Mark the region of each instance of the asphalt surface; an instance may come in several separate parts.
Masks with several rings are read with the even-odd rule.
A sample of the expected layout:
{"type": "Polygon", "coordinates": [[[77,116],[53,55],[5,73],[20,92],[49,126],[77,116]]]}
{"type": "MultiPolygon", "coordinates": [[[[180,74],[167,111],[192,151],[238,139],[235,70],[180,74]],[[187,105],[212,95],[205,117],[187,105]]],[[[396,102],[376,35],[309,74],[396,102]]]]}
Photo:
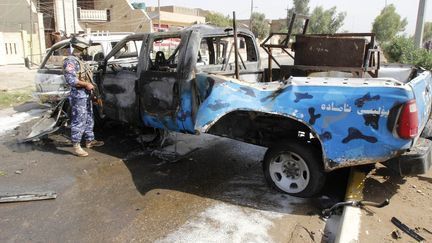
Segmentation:
{"type": "MultiPolygon", "coordinates": [[[[184,156],[172,163],[172,156],[150,155],[148,150],[139,143],[136,131],[117,124],[107,125],[98,136],[107,143],[104,147],[91,149],[89,158],[79,158],[71,154],[72,148],[68,138],[68,131],[64,130],[33,143],[19,144],[15,141],[24,135],[34,120],[1,136],[0,195],[52,191],[59,195],[54,200],[0,204],[0,242],[288,242],[300,242],[327,241],[334,238],[334,226],[319,218],[320,206],[315,199],[301,199],[278,193],[266,185],[262,172],[261,161],[267,149],[231,140],[212,136],[196,136],[177,134],[170,135],[170,142],[178,145],[165,147],[164,152],[176,151],[184,156]]],[[[344,186],[339,178],[338,183],[344,186]]]]}

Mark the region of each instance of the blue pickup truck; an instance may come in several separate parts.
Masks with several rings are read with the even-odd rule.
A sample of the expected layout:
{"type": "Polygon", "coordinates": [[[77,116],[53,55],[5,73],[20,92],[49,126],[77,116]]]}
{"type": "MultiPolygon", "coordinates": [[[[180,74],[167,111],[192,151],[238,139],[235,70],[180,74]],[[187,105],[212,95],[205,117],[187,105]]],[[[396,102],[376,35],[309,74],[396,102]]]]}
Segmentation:
{"type": "Polygon", "coordinates": [[[420,136],[430,117],[432,82],[431,72],[413,66],[391,65],[379,65],[379,51],[373,41],[373,34],[359,35],[298,35],[295,40],[281,40],[275,45],[265,41],[262,46],[269,55],[269,67],[262,69],[259,48],[252,33],[246,29],[233,30],[200,25],[173,32],[132,34],[119,42],[100,65],[95,79],[100,91],[103,102],[103,113],[107,118],[132,124],[190,134],[208,133],[262,146],[268,148],[263,161],[264,175],[269,184],[277,190],[299,197],[311,197],[321,190],[328,172],[340,168],[382,162],[391,164],[404,174],[415,174],[424,173],[429,169],[431,161],[431,142],[420,136]],[[276,60],[275,52],[277,48],[295,59],[290,65],[283,65],[276,60]],[[126,47],[132,42],[143,43],[138,52],[129,52],[126,47]],[[279,64],[277,68],[270,67],[275,63],[279,64]],[[109,61],[115,54],[116,60],[109,61]],[[233,43],[236,38],[237,48],[233,43]]]}

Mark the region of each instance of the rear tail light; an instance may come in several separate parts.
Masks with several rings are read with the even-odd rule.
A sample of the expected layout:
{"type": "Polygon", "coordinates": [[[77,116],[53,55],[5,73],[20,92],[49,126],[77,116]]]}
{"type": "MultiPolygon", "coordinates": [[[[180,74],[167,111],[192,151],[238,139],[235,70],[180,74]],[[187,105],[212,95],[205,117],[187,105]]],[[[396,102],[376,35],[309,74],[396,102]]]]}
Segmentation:
{"type": "Polygon", "coordinates": [[[397,132],[400,138],[407,139],[411,139],[417,136],[418,132],[418,113],[415,99],[411,100],[410,100],[403,105],[398,121],[397,125],[397,132]]]}

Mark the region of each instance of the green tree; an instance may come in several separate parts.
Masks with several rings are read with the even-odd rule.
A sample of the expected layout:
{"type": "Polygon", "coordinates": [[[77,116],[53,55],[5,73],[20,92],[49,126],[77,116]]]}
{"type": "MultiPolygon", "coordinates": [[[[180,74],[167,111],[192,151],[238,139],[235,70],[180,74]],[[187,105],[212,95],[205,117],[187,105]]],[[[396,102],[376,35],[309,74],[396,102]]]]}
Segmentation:
{"type": "Polygon", "coordinates": [[[432,68],[432,53],[430,53],[426,50],[422,48],[415,48],[414,42],[412,38],[408,38],[401,36],[394,38],[383,46],[384,53],[386,57],[390,62],[394,62],[406,64],[410,64],[422,67],[431,70],[432,68]]]}
{"type": "Polygon", "coordinates": [[[205,17],[207,23],[217,26],[221,27],[225,27],[232,26],[232,21],[228,15],[226,16],[223,15],[223,14],[216,12],[209,12],[205,17]]]}
{"type": "Polygon", "coordinates": [[[372,30],[376,35],[378,41],[384,42],[389,41],[395,37],[398,32],[404,31],[407,24],[407,18],[401,19],[400,15],[396,12],[396,8],[392,3],[386,7],[382,9],[381,14],[376,17],[374,21],[372,30]]]}
{"type": "Polygon", "coordinates": [[[265,15],[266,14],[261,13],[253,12],[251,16],[252,26],[251,30],[257,38],[262,39],[268,36],[270,27],[269,26],[269,22],[266,20],[265,15]]]}
{"type": "MultiPolygon", "coordinates": [[[[321,6],[317,7],[310,13],[309,0],[293,0],[293,7],[288,10],[288,21],[281,25],[280,32],[287,32],[288,28],[288,23],[291,19],[292,14],[295,13],[310,16],[309,29],[308,33],[334,33],[338,31],[343,25],[346,16],[346,12],[342,12],[338,13],[335,6],[329,9],[325,9],[321,6]]],[[[294,22],[292,33],[295,34],[301,33],[304,22],[299,19],[294,22]]]]}
{"type": "Polygon", "coordinates": [[[424,27],[423,40],[424,41],[432,40],[432,22],[426,22],[424,27]]]}
{"type": "MultiPolygon", "coordinates": [[[[288,29],[288,25],[291,20],[293,13],[305,15],[309,15],[309,0],[293,0],[293,7],[288,10],[287,13],[287,21],[281,25],[281,31],[286,33],[288,29]]],[[[293,27],[293,31],[292,33],[296,34],[301,32],[303,24],[303,22],[297,19],[294,23],[293,27]]]]}
{"type": "Polygon", "coordinates": [[[335,33],[343,26],[345,17],[346,17],[346,12],[337,12],[335,7],[329,8],[331,9],[326,10],[321,6],[314,9],[310,17],[310,23],[308,29],[309,33],[319,34],[328,33],[330,34],[335,33]]]}

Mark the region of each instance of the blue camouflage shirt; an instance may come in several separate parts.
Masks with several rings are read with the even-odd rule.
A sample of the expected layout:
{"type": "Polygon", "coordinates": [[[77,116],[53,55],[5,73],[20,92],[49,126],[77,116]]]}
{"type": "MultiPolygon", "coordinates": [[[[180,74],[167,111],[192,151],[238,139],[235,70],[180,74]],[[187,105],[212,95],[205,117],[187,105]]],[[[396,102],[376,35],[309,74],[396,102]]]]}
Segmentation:
{"type": "Polygon", "coordinates": [[[65,80],[66,82],[71,88],[70,96],[74,98],[88,98],[89,94],[86,90],[85,88],[80,88],[76,87],[76,86],[78,79],[78,74],[80,71],[80,65],[78,61],[77,61],[75,57],[69,56],[64,60],[63,67],[65,80]]]}

